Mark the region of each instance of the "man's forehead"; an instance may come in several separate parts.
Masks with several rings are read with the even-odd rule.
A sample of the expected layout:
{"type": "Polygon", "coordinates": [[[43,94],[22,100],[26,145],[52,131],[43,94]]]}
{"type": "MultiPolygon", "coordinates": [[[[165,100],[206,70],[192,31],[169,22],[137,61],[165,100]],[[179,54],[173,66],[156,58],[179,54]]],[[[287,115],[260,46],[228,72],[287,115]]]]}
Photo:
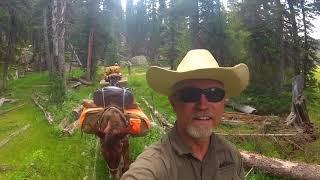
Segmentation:
{"type": "Polygon", "coordinates": [[[221,81],[209,79],[187,79],[189,80],[184,80],[179,82],[174,85],[172,89],[175,90],[182,89],[180,88],[191,86],[195,86],[199,85],[210,86],[210,87],[215,86],[220,87],[224,87],[223,83],[221,81]]]}

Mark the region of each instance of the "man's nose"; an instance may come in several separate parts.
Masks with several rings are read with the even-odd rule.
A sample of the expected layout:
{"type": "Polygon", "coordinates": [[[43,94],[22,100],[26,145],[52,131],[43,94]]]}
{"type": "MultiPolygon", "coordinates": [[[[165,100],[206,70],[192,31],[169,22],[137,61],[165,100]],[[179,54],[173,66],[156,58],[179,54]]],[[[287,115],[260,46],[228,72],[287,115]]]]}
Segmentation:
{"type": "Polygon", "coordinates": [[[208,107],[208,101],[205,95],[203,94],[201,94],[201,96],[198,102],[197,101],[197,106],[196,107],[201,110],[207,109],[208,107]]]}

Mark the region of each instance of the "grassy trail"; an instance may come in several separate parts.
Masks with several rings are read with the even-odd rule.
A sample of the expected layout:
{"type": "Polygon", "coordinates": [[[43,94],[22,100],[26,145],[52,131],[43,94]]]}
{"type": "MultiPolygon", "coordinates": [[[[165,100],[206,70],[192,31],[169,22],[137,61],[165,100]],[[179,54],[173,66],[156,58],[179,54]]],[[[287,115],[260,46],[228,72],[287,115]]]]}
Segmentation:
{"type": "MultiPolygon", "coordinates": [[[[30,128],[13,138],[6,144],[0,148],[0,168],[0,179],[82,179],[87,175],[89,179],[92,175],[92,167],[95,150],[94,136],[82,136],[78,133],[71,137],[66,137],[62,136],[57,128],[57,124],[49,125],[42,112],[36,107],[31,99],[31,95],[33,91],[45,91],[46,89],[44,85],[48,82],[46,74],[33,74],[24,78],[14,81],[9,92],[16,98],[20,100],[16,103],[11,105],[4,105],[0,110],[9,109],[22,103],[26,104],[20,108],[0,116],[0,142],[14,132],[18,130],[26,125],[30,125],[30,128]]],[[[83,92],[77,93],[88,94],[90,88],[84,88],[83,92]]],[[[60,121],[59,116],[55,116],[55,121],[60,121]]],[[[59,111],[69,111],[63,108],[59,111]]],[[[102,176],[106,177],[106,172],[102,176]]]]}

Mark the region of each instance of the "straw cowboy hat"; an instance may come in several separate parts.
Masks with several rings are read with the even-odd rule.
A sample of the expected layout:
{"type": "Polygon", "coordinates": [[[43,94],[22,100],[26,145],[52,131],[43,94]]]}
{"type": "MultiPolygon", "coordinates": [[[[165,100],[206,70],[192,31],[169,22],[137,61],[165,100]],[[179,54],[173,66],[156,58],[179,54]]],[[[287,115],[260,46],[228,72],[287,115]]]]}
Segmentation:
{"type": "Polygon", "coordinates": [[[173,93],[173,86],[178,82],[189,79],[208,79],[217,80],[223,83],[227,98],[238,95],[245,89],[248,84],[249,80],[249,71],[247,66],[242,63],[237,65],[233,67],[220,67],[215,59],[209,51],[204,49],[196,49],[188,52],[178,66],[176,71],[168,70],[157,66],[153,66],[147,71],[146,76],[147,81],[150,87],[156,91],[160,93],[168,96],[173,93]]]}

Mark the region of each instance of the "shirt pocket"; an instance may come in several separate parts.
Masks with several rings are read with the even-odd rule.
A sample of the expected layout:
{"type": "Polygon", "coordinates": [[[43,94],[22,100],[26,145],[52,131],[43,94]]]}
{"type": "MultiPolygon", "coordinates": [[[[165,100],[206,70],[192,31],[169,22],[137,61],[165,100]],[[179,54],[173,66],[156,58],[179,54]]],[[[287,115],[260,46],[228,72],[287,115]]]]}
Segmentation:
{"type": "Polygon", "coordinates": [[[241,179],[237,176],[235,164],[233,163],[234,164],[230,164],[223,166],[219,167],[217,171],[218,178],[216,179],[227,180],[239,180],[241,179]]]}

